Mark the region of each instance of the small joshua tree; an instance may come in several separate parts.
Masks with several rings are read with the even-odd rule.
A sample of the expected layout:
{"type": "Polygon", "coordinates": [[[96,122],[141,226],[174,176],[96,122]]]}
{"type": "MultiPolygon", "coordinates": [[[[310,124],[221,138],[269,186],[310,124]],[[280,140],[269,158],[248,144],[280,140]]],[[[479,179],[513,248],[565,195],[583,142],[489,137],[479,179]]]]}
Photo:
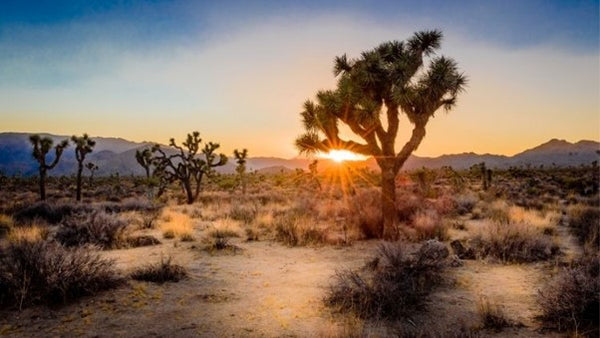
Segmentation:
{"type": "Polygon", "coordinates": [[[33,150],[32,155],[39,165],[39,183],[40,199],[45,201],[46,197],[45,183],[47,175],[47,171],[52,169],[57,165],[64,150],[68,145],[68,138],[62,141],[54,147],[55,151],[55,157],[51,164],[46,163],[46,156],[52,147],[53,141],[48,137],[40,137],[40,135],[35,134],[30,136],[29,140],[33,146],[33,150]]]}
{"type": "Polygon", "coordinates": [[[241,186],[243,195],[247,194],[246,193],[246,164],[247,160],[246,160],[248,152],[247,149],[243,149],[242,151],[238,151],[236,148],[234,151],[235,160],[237,164],[236,168],[235,168],[241,186]]]}
{"type": "Polygon", "coordinates": [[[89,181],[89,185],[91,189],[93,182],[93,180],[94,172],[98,170],[99,168],[97,165],[91,162],[87,162],[85,166],[88,170],[90,172],[89,181]]]}
{"type": "Polygon", "coordinates": [[[191,134],[188,134],[186,141],[181,146],[176,143],[175,139],[171,138],[169,146],[175,149],[174,153],[169,155],[157,144],[152,149],[152,153],[154,153],[153,162],[167,181],[172,182],[176,180],[180,181],[186,194],[187,203],[192,204],[197,198],[201,189],[201,183],[204,176],[211,176],[214,172],[214,168],[225,165],[227,161],[227,157],[223,154],[216,155],[215,151],[220,147],[218,143],[207,142],[202,150],[202,157],[199,153],[202,141],[199,132],[195,131],[191,134]]]}
{"type": "Polygon", "coordinates": [[[75,153],[78,164],[76,180],[76,200],[81,202],[82,178],[82,174],[84,167],[83,163],[87,154],[91,153],[96,143],[94,140],[90,139],[88,135],[84,133],[83,136],[80,137],[73,135],[71,139],[75,146],[75,153]]]}
{"type": "Polygon", "coordinates": [[[315,184],[320,192],[322,189],[320,181],[318,177],[318,160],[314,159],[308,166],[309,170],[310,180],[315,183],[315,184]]]}
{"type": "Polygon", "coordinates": [[[148,148],[141,150],[136,150],[136,155],[135,153],[136,160],[144,169],[146,174],[146,178],[149,179],[151,175],[150,169],[153,163],[152,154],[152,150],[148,148]]]}

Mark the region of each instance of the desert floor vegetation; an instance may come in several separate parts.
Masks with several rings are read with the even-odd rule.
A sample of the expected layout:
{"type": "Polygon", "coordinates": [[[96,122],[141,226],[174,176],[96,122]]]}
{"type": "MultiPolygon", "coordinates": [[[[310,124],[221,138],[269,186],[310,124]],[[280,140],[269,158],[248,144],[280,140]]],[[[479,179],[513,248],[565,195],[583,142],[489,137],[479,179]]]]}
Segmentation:
{"type": "MultiPolygon", "coordinates": [[[[60,193],[61,182],[49,176],[46,202],[35,202],[36,194],[16,188],[24,178],[15,178],[0,194],[0,333],[12,336],[68,335],[101,335],[126,325],[140,334],[282,336],[492,336],[597,335],[598,325],[598,181],[588,189],[556,179],[540,183],[532,194],[530,177],[574,177],[569,171],[549,169],[495,170],[493,182],[484,190],[479,176],[467,170],[448,176],[445,170],[433,171],[435,179],[423,186],[414,173],[401,173],[397,183],[398,241],[375,240],[382,218],[375,173],[356,172],[352,181],[327,183],[329,173],[321,173],[321,189],[308,184],[306,173],[295,172],[270,174],[247,173],[245,192],[228,183],[231,179],[222,174],[208,181],[194,204],[187,204],[178,185],[172,184],[160,198],[149,198],[155,189],[134,178],[96,177],[95,189],[84,189],[81,204],[60,193]],[[463,178],[459,186],[450,179],[458,174],[463,178]]],[[[35,184],[23,185],[35,192],[35,184]]]]}

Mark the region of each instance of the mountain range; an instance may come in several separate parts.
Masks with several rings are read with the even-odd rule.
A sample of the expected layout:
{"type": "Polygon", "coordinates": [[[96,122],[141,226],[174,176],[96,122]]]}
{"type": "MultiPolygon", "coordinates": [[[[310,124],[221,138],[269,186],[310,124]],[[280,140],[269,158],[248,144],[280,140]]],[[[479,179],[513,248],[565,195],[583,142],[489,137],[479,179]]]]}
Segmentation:
{"type": "MultiPolygon", "coordinates": [[[[423,167],[436,168],[444,166],[451,166],[456,169],[465,169],[484,161],[489,168],[507,168],[513,166],[577,166],[583,164],[589,164],[600,159],[600,142],[584,140],[574,143],[563,140],[553,139],[536,147],[524,151],[513,156],[467,153],[429,157],[411,156],[402,169],[409,170],[423,167]]],[[[121,138],[93,137],[96,142],[93,153],[88,154],[86,160],[97,164],[99,168],[97,175],[107,175],[117,173],[121,175],[143,175],[143,170],[136,161],[135,156],[136,150],[151,146],[152,142],[133,142],[121,138]]],[[[0,171],[6,175],[21,175],[28,176],[37,174],[37,166],[31,154],[31,146],[28,133],[0,133],[0,171]]],[[[273,173],[298,169],[306,170],[311,160],[304,158],[285,159],[274,157],[253,157],[248,159],[247,168],[265,173],[273,173]]],[[[75,173],[76,164],[74,147],[70,146],[65,151],[57,167],[48,173],[54,175],[69,175],[75,173]]],[[[367,167],[374,170],[379,170],[375,160],[371,158],[354,165],[367,167]]],[[[231,161],[218,170],[223,173],[234,173],[235,163],[231,161]]],[[[55,143],[69,137],[49,134],[39,134],[52,138],[55,143]]],[[[318,160],[326,166],[335,165],[330,160],[318,160]]],[[[52,160],[53,152],[48,153],[48,161],[52,160]]]]}

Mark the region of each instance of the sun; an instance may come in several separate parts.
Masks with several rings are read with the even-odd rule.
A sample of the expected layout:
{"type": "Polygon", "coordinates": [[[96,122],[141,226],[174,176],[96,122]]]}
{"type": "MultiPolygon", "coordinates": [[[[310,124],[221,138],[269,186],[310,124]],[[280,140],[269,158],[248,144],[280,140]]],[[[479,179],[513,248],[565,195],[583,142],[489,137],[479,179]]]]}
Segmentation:
{"type": "Polygon", "coordinates": [[[320,155],[320,157],[333,160],[335,162],[342,163],[340,162],[349,161],[359,161],[364,160],[367,158],[365,156],[357,154],[347,150],[330,150],[329,153],[325,153],[320,155]]]}

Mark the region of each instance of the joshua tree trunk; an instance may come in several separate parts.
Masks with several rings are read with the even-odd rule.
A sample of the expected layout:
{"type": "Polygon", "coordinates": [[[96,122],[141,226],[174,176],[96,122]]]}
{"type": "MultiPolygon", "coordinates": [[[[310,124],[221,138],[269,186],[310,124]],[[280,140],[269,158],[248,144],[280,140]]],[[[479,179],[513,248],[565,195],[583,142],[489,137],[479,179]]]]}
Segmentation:
{"type": "Polygon", "coordinates": [[[78,165],[77,175],[76,180],[76,199],[78,202],[81,201],[82,181],[82,177],[83,165],[81,161],[78,165]]]}
{"type": "Polygon", "coordinates": [[[383,221],[380,227],[378,235],[379,238],[391,238],[395,239],[397,236],[397,225],[398,221],[396,209],[396,191],[395,181],[396,173],[393,168],[382,168],[382,178],[381,182],[382,188],[381,201],[383,221]]]}
{"type": "Polygon", "coordinates": [[[195,199],[192,191],[191,182],[188,180],[182,182],[186,194],[187,200],[187,204],[193,204],[195,199]]]}
{"type": "Polygon", "coordinates": [[[40,179],[39,180],[40,198],[42,201],[46,199],[45,180],[46,182],[46,171],[44,168],[40,167],[39,172],[40,179]]]}

